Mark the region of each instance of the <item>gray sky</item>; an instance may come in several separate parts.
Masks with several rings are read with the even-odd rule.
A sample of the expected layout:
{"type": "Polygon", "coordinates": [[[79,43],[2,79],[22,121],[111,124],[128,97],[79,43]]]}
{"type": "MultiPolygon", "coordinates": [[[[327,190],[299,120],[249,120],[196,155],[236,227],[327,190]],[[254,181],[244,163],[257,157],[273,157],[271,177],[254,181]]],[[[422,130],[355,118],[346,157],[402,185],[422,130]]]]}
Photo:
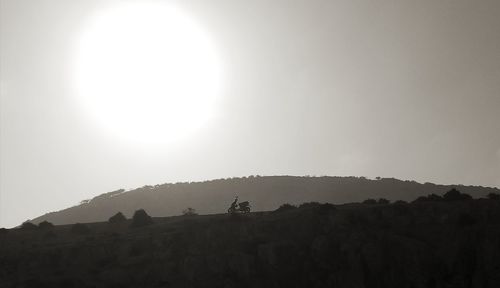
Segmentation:
{"type": "MultiPolygon", "coordinates": [[[[155,148],[131,146],[100,131],[83,116],[74,97],[71,85],[73,47],[85,21],[107,1],[51,1],[1,0],[0,65],[0,225],[9,227],[44,213],[68,207],[100,193],[152,184],[260,174],[384,176],[448,184],[457,183],[500,187],[500,0],[382,1],[360,0],[338,1],[245,1],[225,0],[203,1],[179,1],[178,6],[206,30],[217,47],[224,66],[224,79],[215,117],[194,134],[178,143],[155,148]]],[[[121,1],[108,1],[118,5],[121,1]]]]}

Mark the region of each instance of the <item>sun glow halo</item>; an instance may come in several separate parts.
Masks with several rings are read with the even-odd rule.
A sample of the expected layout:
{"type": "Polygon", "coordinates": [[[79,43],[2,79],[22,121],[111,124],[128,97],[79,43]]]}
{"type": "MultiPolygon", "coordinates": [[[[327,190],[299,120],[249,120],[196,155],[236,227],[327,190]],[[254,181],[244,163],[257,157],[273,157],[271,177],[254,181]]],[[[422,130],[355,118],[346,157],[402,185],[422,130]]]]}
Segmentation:
{"type": "Polygon", "coordinates": [[[129,2],[100,11],[90,18],[79,39],[76,51],[75,76],[75,83],[79,104],[95,123],[106,131],[122,140],[140,143],[164,143],[179,139],[191,133],[204,124],[214,113],[215,101],[220,89],[221,75],[220,63],[212,41],[201,27],[179,9],[169,5],[152,2],[129,2]]]}

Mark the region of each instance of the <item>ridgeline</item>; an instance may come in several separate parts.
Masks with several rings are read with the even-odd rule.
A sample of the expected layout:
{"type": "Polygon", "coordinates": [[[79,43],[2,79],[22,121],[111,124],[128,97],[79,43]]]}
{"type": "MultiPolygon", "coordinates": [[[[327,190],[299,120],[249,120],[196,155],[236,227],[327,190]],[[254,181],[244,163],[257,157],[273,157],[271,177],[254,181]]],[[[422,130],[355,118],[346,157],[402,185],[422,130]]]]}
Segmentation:
{"type": "Polygon", "coordinates": [[[144,187],[129,191],[119,190],[103,194],[92,199],[84,201],[79,205],[56,212],[46,214],[30,221],[37,224],[43,221],[48,221],[57,225],[77,223],[87,223],[105,221],[120,210],[127,217],[131,217],[135,210],[143,208],[152,216],[159,217],[180,215],[182,211],[188,207],[194,208],[201,214],[215,214],[225,212],[236,195],[243,201],[249,201],[252,205],[252,211],[272,211],[284,203],[297,204],[311,202],[342,204],[362,201],[369,198],[384,198],[392,201],[399,200],[411,201],[420,196],[431,194],[442,195],[454,187],[475,198],[483,197],[490,193],[499,193],[500,189],[475,186],[423,184],[412,181],[404,181],[391,178],[384,178],[377,180],[372,180],[361,177],[307,177],[285,176],[252,176],[240,178],[223,179],[201,182],[166,184],[144,187]]]}

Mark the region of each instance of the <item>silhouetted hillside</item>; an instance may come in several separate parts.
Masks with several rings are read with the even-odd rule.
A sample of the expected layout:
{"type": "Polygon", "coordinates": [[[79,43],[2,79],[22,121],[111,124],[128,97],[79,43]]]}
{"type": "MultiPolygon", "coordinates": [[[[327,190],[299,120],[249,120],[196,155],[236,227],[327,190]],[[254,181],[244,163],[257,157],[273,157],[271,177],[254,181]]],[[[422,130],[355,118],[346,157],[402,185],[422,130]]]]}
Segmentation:
{"type": "Polygon", "coordinates": [[[440,288],[452,287],[457,288],[500,288],[500,201],[491,199],[463,200],[446,199],[437,201],[416,201],[411,203],[381,204],[354,204],[338,205],[309,203],[298,208],[287,204],[273,212],[261,212],[239,215],[180,216],[167,218],[154,218],[151,224],[141,227],[132,227],[132,220],[99,223],[58,226],[48,229],[10,229],[0,233],[0,287],[244,287],[307,287],[410,288],[417,287],[440,288]]]}
{"type": "MultiPolygon", "coordinates": [[[[257,176],[188,183],[167,184],[152,186],[147,186],[127,192],[120,190],[100,195],[83,204],[60,211],[47,214],[32,220],[33,224],[46,220],[57,225],[63,224],[96,222],[105,221],[120,211],[129,219],[138,208],[144,208],[152,216],[167,216],[180,215],[185,208],[191,207],[201,214],[213,214],[225,212],[236,195],[242,200],[250,201],[253,211],[266,211],[273,210],[283,203],[297,204],[314,201],[324,203],[333,203],[337,204],[359,202],[369,198],[395,200],[400,199],[410,201],[420,196],[430,194],[442,195],[453,187],[448,185],[422,184],[412,181],[403,181],[391,178],[383,178],[379,180],[371,180],[361,177],[309,177],[277,176],[261,177],[257,176]]],[[[482,197],[490,193],[499,193],[500,189],[471,186],[453,185],[461,191],[476,197],[482,197]]]]}

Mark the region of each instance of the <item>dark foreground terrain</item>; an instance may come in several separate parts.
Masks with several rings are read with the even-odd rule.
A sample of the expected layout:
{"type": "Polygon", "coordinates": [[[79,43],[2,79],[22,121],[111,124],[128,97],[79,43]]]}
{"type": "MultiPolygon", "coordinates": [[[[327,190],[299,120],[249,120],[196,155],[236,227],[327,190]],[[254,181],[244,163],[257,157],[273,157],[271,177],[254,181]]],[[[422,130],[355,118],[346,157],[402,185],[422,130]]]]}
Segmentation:
{"type": "Polygon", "coordinates": [[[77,229],[72,225],[38,228],[0,230],[0,287],[381,287],[416,287],[500,287],[500,200],[478,199],[450,202],[434,201],[388,204],[350,204],[338,206],[327,204],[308,204],[298,208],[288,206],[273,212],[265,212],[234,216],[228,215],[184,216],[154,219],[153,224],[137,228],[129,228],[131,220],[119,223],[97,223],[82,225],[77,229]]]}

